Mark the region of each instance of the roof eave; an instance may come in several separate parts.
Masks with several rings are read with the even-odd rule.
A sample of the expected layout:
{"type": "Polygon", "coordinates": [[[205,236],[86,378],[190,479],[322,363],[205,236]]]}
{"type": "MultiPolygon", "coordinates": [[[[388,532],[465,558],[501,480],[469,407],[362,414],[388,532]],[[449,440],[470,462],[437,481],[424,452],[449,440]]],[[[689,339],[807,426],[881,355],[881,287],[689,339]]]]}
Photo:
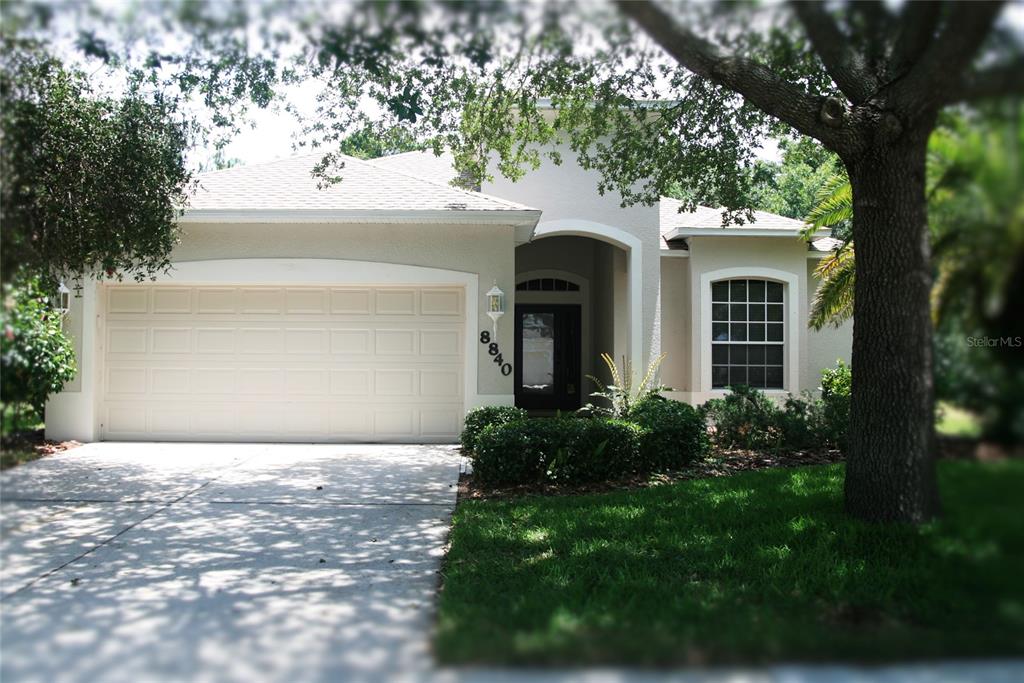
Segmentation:
{"type": "MultiPolygon", "coordinates": [[[[710,236],[717,237],[800,237],[802,230],[792,228],[746,228],[738,227],[722,228],[677,228],[673,229],[665,235],[665,240],[670,241],[681,238],[710,236]]],[[[828,230],[815,232],[814,237],[825,237],[829,235],[828,230]]]]}
{"type": "Polygon", "coordinates": [[[324,223],[355,224],[362,223],[413,224],[419,223],[446,224],[503,225],[533,229],[539,221],[541,211],[536,209],[506,210],[417,210],[395,211],[366,210],[276,209],[188,209],[179,217],[178,222],[189,224],[216,223],[324,223]]]}

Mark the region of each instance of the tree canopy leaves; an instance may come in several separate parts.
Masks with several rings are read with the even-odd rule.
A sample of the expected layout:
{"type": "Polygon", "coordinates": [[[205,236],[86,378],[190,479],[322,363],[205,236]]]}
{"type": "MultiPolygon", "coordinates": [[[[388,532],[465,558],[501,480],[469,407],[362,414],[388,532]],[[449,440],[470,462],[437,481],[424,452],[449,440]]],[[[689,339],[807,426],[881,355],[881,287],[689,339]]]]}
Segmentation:
{"type": "Polygon", "coordinates": [[[183,156],[189,145],[189,126],[175,118],[173,108],[160,97],[148,98],[134,88],[119,98],[97,95],[83,73],[67,68],[36,43],[5,38],[0,49],[0,198],[3,216],[2,247],[2,279],[8,283],[22,269],[52,281],[96,274],[141,279],[168,266],[170,253],[177,239],[176,217],[185,201],[191,178],[183,156]]]}
{"type": "Polygon", "coordinates": [[[346,155],[362,159],[372,159],[395,154],[413,151],[420,151],[426,148],[425,143],[417,141],[407,129],[400,127],[396,127],[380,131],[368,125],[339,140],[338,151],[346,155]]]}
{"type": "MultiPolygon", "coordinates": [[[[751,206],[751,172],[761,140],[783,129],[777,120],[727,89],[677,63],[613,6],[587,3],[440,3],[358,2],[340,8],[325,2],[290,4],[214,4],[170,2],[154,18],[99,5],[79,21],[78,44],[86,54],[124,68],[132,77],[189,100],[199,99],[212,114],[210,127],[235,131],[246,104],[268,107],[284,84],[301,81],[320,83],[315,110],[304,114],[304,143],[334,153],[343,139],[366,130],[401,130],[436,152],[449,148],[467,185],[478,185],[498,172],[514,180],[547,158],[559,162],[570,153],[585,167],[600,171],[600,192],[618,191],[625,203],[652,202],[676,187],[686,188],[685,204],[706,203],[729,208],[728,216],[742,222],[751,206]],[[173,49],[166,39],[167,27],[178,28],[173,49]],[[122,27],[120,42],[111,37],[110,27],[122,27]]],[[[791,13],[772,8],[738,5],[682,6],[677,12],[689,22],[800,85],[801,91],[825,94],[835,91],[813,51],[808,50],[791,13]],[[755,22],[760,31],[735,31],[734,25],[755,22]]],[[[326,163],[321,172],[326,181],[336,176],[326,163]]]]}
{"type": "Polygon", "coordinates": [[[811,139],[784,137],[779,142],[781,162],[758,160],[753,167],[751,185],[751,204],[757,209],[801,220],[806,217],[817,201],[816,190],[841,168],[838,158],[811,139]]]}

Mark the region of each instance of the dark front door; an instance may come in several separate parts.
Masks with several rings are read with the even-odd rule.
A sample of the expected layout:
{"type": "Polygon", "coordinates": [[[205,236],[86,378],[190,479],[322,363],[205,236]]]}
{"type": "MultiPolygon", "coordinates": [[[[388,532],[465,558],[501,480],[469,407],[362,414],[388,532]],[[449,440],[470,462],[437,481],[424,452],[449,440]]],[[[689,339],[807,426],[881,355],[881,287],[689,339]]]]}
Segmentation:
{"type": "Polygon", "coordinates": [[[516,405],[523,408],[574,410],[581,406],[581,364],[581,318],[579,305],[521,304],[515,306],[515,391],[516,405]]]}

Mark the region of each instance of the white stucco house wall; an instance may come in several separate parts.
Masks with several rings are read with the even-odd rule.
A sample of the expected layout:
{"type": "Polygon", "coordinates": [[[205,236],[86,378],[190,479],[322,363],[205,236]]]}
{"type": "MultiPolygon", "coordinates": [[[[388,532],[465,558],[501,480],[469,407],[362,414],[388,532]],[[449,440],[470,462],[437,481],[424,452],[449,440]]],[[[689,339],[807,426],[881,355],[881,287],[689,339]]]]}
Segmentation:
{"type": "Polygon", "coordinates": [[[586,375],[601,373],[600,353],[630,360],[639,375],[651,359],[666,353],[660,376],[673,398],[699,404],[735,383],[751,384],[776,395],[817,389],[821,369],[850,356],[851,326],[817,333],[806,328],[816,262],[834,246],[826,237],[809,246],[798,238],[799,221],[761,213],[751,225],[722,228],[720,212],[707,208],[680,213],[678,202],[664,197],[658,205],[622,208],[619,196],[598,194],[596,175],[570,163],[544,166],[515,183],[500,178],[474,192],[454,188],[450,159],[415,151],[371,161],[347,159],[341,183],[322,190],[310,174],[319,153],[203,174],[196,197],[181,219],[182,237],[169,272],[150,282],[87,281],[66,319],[79,362],[79,376],[47,404],[46,435],[53,439],[347,442],[451,442],[457,438],[465,412],[475,406],[517,404],[538,411],[573,410],[594,390],[586,375]],[[492,286],[503,291],[503,314],[495,321],[487,314],[492,286]]]}

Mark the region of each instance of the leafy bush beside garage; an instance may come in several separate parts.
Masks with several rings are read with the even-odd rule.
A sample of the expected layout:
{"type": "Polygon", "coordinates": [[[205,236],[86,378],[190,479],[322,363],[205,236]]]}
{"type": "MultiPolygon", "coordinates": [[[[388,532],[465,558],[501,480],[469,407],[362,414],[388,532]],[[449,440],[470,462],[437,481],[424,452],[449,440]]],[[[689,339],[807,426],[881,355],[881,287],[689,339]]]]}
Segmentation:
{"type": "Polygon", "coordinates": [[[0,337],[0,399],[4,405],[29,406],[39,419],[43,418],[45,405],[49,396],[60,391],[64,384],[73,380],[76,372],[76,363],[72,344],[63,331],[61,315],[52,305],[39,277],[27,277],[18,282],[3,286],[3,305],[0,309],[0,323],[3,333],[0,337]]]}
{"type": "Polygon", "coordinates": [[[780,450],[843,449],[848,431],[851,384],[851,368],[841,362],[822,373],[821,397],[789,395],[781,406],[758,390],[743,386],[733,387],[723,398],[711,400],[699,408],[647,391],[626,404],[619,419],[589,409],[590,417],[580,415],[530,419],[523,409],[508,407],[478,408],[468,414],[462,436],[463,451],[472,458],[477,479],[485,485],[509,485],[548,482],[567,484],[613,479],[633,474],[675,471],[707,456],[710,448],[776,452],[780,450]]]}

